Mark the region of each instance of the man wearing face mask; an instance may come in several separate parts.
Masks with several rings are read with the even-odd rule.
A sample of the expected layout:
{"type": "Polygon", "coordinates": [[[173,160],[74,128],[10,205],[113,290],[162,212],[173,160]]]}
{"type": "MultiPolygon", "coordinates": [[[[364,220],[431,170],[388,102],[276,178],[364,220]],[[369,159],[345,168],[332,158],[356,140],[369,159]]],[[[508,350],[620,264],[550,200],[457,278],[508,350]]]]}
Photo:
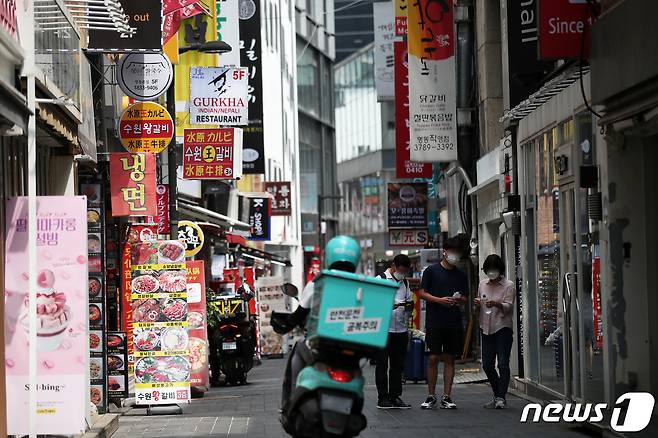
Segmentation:
{"type": "Polygon", "coordinates": [[[425,341],[429,352],[427,376],[428,386],[428,397],[421,405],[421,409],[434,409],[440,403],[441,409],[454,409],[458,406],[451,400],[451,392],[455,370],[455,357],[462,355],[464,338],[460,305],[467,301],[468,291],[468,279],[466,274],[455,266],[460,258],[460,243],[456,238],[450,238],[443,243],[443,257],[440,263],[431,266],[425,269],[422,276],[421,285],[418,293],[419,297],[427,302],[425,328],[426,332],[425,341]],[[444,363],[444,375],[443,396],[439,402],[435,394],[438,371],[438,364],[442,359],[444,363]]]}
{"type": "Polygon", "coordinates": [[[402,390],[402,376],[408,341],[408,320],[413,307],[412,296],[408,281],[404,278],[409,274],[411,267],[411,261],[408,256],[400,254],[396,256],[390,266],[379,278],[395,281],[399,286],[395,297],[391,323],[389,330],[387,346],[377,359],[375,375],[378,394],[377,408],[382,409],[408,409],[412,407],[401,400],[402,390]]]}

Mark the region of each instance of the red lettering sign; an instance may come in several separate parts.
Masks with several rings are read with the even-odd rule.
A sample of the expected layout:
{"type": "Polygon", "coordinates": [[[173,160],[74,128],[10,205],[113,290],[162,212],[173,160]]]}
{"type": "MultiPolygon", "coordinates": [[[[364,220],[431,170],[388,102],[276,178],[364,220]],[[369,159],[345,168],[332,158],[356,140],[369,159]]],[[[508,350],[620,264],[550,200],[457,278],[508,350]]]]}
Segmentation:
{"type": "Polygon", "coordinates": [[[185,129],[184,134],[183,157],[183,179],[234,179],[240,177],[242,172],[241,165],[241,160],[235,158],[241,156],[242,130],[238,128],[222,128],[218,129],[185,129]]]}
{"type": "Polygon", "coordinates": [[[589,57],[590,37],[590,27],[598,13],[598,5],[594,3],[590,5],[586,0],[552,0],[539,2],[539,58],[546,59],[580,58],[581,54],[585,58],[589,57]]]}
{"type": "Polygon", "coordinates": [[[110,178],[111,194],[112,216],[151,216],[157,214],[156,201],[156,160],[154,154],[111,153],[110,158],[110,178]]]}

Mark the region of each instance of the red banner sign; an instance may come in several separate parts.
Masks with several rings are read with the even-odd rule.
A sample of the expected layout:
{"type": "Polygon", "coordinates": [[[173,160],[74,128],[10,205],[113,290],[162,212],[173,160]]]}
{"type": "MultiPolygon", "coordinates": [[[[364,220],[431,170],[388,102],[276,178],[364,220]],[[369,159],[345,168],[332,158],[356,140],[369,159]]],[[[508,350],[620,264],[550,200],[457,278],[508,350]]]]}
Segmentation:
{"type": "Polygon", "coordinates": [[[0,27],[6,30],[9,35],[16,38],[17,34],[16,2],[15,0],[4,0],[0,2],[0,27]]]}
{"type": "Polygon", "coordinates": [[[157,225],[157,234],[162,235],[170,233],[169,201],[169,184],[158,184],[156,187],[156,207],[157,213],[155,217],[150,217],[149,222],[156,223],[157,225]]]}
{"type": "Polygon", "coordinates": [[[287,216],[291,215],[291,182],[265,182],[264,187],[267,192],[273,196],[271,211],[272,216],[287,216]]]}
{"type": "Polygon", "coordinates": [[[156,160],[154,154],[110,153],[110,176],[111,194],[112,216],[152,216],[157,214],[156,201],[156,160]]]}
{"type": "Polygon", "coordinates": [[[199,260],[187,261],[187,288],[188,310],[188,330],[189,338],[188,345],[191,377],[189,382],[193,386],[209,386],[208,352],[208,342],[206,318],[206,311],[205,274],[204,261],[199,260]]]}
{"type": "Polygon", "coordinates": [[[184,134],[183,157],[183,179],[235,179],[240,177],[242,173],[241,160],[235,157],[241,157],[242,139],[242,130],[238,128],[221,128],[217,129],[185,129],[184,134]]]}
{"type": "Polygon", "coordinates": [[[418,163],[410,161],[410,155],[409,144],[410,140],[409,125],[409,100],[407,54],[407,46],[405,41],[394,41],[394,55],[395,61],[394,70],[395,92],[396,111],[395,120],[396,142],[396,178],[432,178],[432,165],[427,163],[418,163]]]}
{"type": "Polygon", "coordinates": [[[596,4],[590,5],[587,0],[545,0],[539,2],[539,58],[546,59],[580,58],[582,49],[582,55],[585,59],[589,56],[590,38],[590,27],[595,19],[596,4]],[[585,42],[581,41],[584,36],[585,42]]]}

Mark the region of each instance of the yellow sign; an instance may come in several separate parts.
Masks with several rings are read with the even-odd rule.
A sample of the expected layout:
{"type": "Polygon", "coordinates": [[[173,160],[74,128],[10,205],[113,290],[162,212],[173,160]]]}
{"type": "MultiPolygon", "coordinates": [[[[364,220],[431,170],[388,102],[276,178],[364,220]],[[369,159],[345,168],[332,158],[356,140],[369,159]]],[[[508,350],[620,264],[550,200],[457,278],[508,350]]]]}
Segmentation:
{"type": "Polygon", "coordinates": [[[169,144],[173,135],[173,121],[167,110],[161,105],[154,102],[138,102],[126,109],[121,116],[119,123],[119,136],[122,144],[127,151],[133,154],[140,153],[158,153],[163,151],[169,144]]]}
{"type": "Polygon", "coordinates": [[[202,249],[204,242],[204,234],[202,229],[194,222],[184,220],[178,222],[178,239],[186,244],[185,256],[190,257],[198,253],[202,249]]]}

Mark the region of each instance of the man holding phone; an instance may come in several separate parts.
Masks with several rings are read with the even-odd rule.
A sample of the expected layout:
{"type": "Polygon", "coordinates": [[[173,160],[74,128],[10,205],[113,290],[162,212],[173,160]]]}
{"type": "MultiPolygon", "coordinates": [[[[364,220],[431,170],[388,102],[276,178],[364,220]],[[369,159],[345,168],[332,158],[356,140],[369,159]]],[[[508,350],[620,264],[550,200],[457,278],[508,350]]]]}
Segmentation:
{"type": "Polygon", "coordinates": [[[440,407],[444,409],[454,409],[458,406],[451,400],[451,392],[455,371],[455,358],[462,354],[464,336],[460,306],[467,301],[468,291],[468,276],[456,266],[460,258],[460,242],[455,238],[448,238],[443,245],[443,257],[440,263],[427,267],[423,273],[418,296],[427,302],[426,313],[425,341],[429,352],[427,376],[428,388],[428,397],[421,405],[421,409],[433,409],[439,404],[435,392],[438,373],[438,364],[441,359],[444,363],[444,382],[443,395],[440,401],[440,407]]]}
{"type": "Polygon", "coordinates": [[[409,274],[411,267],[411,262],[408,256],[400,254],[396,256],[390,266],[379,278],[395,281],[399,285],[395,298],[391,324],[389,330],[387,346],[376,360],[376,369],[375,374],[378,393],[378,399],[377,408],[382,409],[408,409],[412,407],[401,400],[402,390],[402,377],[408,342],[408,323],[409,315],[413,308],[412,294],[408,282],[405,277],[409,274]]]}

